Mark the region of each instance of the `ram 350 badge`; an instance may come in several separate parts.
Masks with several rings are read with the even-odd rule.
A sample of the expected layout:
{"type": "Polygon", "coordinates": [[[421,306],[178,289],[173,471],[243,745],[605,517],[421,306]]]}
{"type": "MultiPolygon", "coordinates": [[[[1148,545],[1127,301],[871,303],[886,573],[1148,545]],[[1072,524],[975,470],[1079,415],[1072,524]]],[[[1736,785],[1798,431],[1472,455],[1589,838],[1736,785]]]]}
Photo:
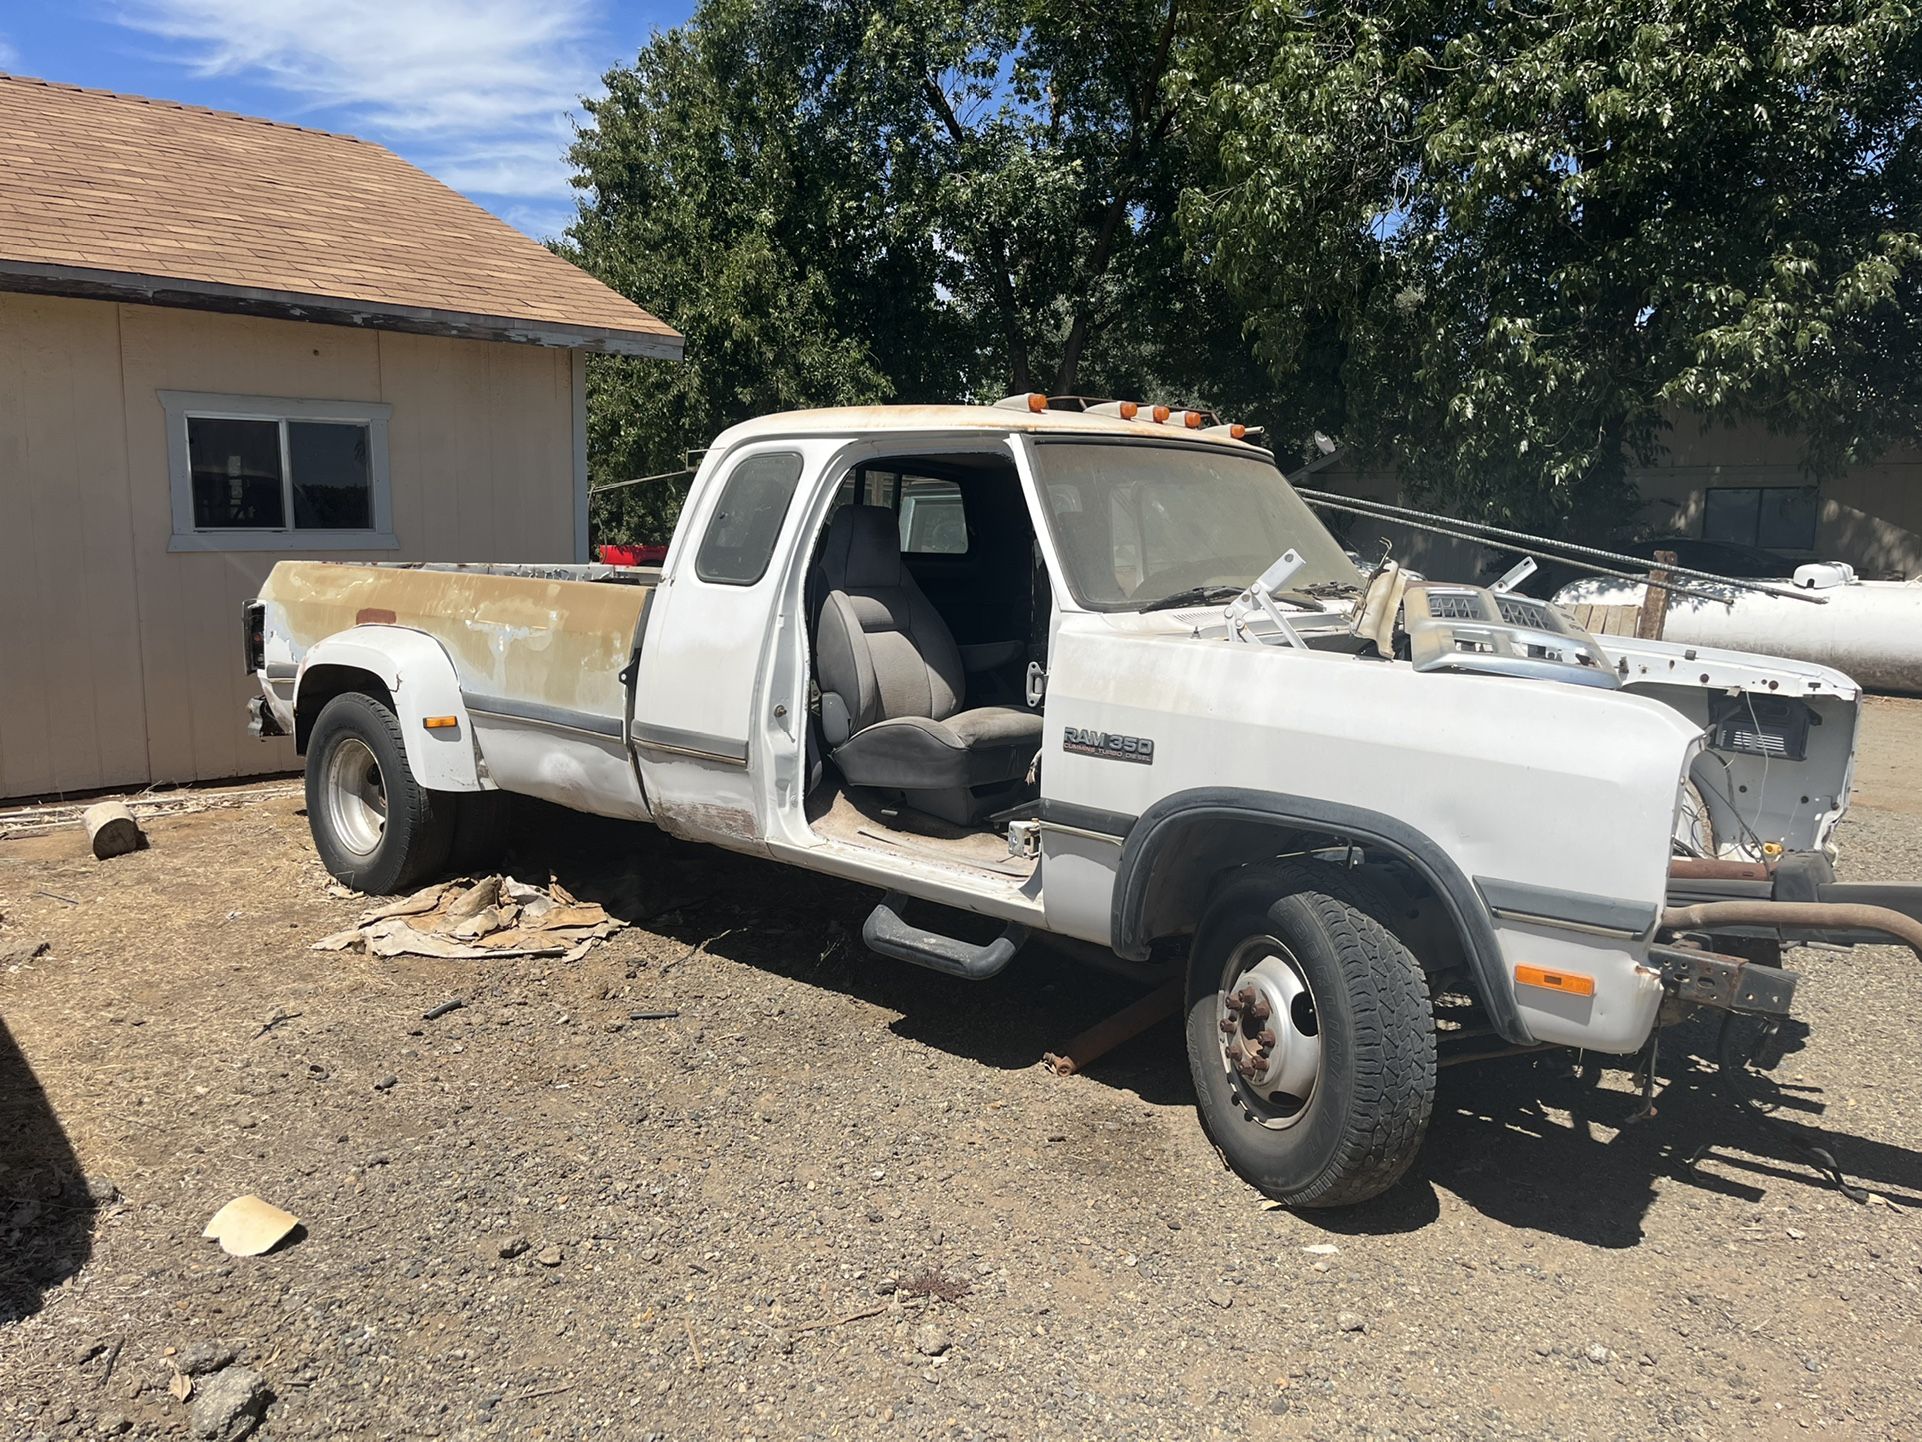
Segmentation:
{"type": "Polygon", "coordinates": [[[1112,734],[1092,729],[1066,727],[1063,736],[1063,749],[1070,753],[1152,765],[1155,743],[1150,738],[1112,734]]]}

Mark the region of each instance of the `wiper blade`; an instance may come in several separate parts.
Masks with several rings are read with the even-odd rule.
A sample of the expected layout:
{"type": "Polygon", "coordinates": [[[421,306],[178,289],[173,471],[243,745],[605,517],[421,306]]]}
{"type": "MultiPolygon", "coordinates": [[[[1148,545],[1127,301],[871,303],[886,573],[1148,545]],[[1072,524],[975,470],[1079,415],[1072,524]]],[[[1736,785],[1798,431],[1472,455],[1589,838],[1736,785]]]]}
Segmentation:
{"type": "Polygon", "coordinates": [[[1177,592],[1145,605],[1140,609],[1145,612],[1209,603],[1216,600],[1227,601],[1239,596],[1244,588],[1230,585],[1211,585],[1192,588],[1177,592]]]}

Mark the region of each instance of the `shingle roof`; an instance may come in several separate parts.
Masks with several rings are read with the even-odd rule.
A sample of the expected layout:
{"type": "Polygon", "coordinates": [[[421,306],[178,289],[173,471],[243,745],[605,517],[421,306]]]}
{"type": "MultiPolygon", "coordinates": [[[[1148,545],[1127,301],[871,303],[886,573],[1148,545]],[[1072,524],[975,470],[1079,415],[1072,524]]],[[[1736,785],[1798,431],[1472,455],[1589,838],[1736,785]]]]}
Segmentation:
{"type": "Polygon", "coordinates": [[[507,338],[652,355],[679,355],[682,340],[672,328],[380,145],[347,136],[197,107],[0,75],[0,286],[284,314],[372,326],[507,338]]]}

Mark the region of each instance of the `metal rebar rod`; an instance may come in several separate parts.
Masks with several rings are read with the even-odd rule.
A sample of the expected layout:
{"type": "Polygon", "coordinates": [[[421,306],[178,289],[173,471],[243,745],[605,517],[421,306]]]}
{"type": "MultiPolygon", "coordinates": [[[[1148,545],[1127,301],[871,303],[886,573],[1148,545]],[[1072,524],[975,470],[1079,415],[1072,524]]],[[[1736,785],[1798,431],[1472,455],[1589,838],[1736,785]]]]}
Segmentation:
{"type": "MultiPolygon", "coordinates": [[[[1410,529],[1429,532],[1457,539],[1467,539],[1485,543],[1486,539],[1447,525],[1382,516],[1343,501],[1321,499],[1317,493],[1301,492],[1305,501],[1312,507],[1344,511],[1373,519],[1391,520],[1410,529]]],[[[1570,566],[1629,581],[1646,582],[1646,573],[1625,571],[1573,558],[1558,558],[1570,566]]],[[[1666,583],[1671,593],[1726,603],[1728,598],[1724,595],[1671,581],[1666,583]]]]}
{"type": "MultiPolygon", "coordinates": [[[[1384,520],[1405,520],[1409,522],[1443,522],[1464,532],[1476,532],[1464,539],[1501,540],[1524,546],[1561,552],[1563,557],[1581,556],[1642,569],[1631,573],[1636,580],[1644,577],[1647,567],[1641,558],[1512,530],[1487,523],[1462,520],[1419,511],[1365,498],[1349,497],[1313,489],[1296,488],[1304,499],[1384,520]]],[[[1677,565],[1666,567],[1674,575],[1814,604],[1826,604],[1826,598],[1677,565]]]]}

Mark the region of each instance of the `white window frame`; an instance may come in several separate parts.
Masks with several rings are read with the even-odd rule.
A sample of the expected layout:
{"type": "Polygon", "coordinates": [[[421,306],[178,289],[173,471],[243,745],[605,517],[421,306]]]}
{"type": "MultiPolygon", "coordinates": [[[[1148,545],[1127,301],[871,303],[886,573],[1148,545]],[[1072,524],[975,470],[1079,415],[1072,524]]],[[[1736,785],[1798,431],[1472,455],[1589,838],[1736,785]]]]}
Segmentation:
{"type": "Polygon", "coordinates": [[[391,550],[400,548],[394,531],[388,458],[388,425],[393,407],[380,403],[315,400],[162,390],[157,393],[166,414],[172,525],[169,552],[245,551],[391,550]],[[188,434],[188,419],[279,421],[285,524],[282,528],[195,528],[188,434]],[[303,420],[354,422],[368,427],[371,527],[362,531],[294,528],[286,422],[303,420]]]}

